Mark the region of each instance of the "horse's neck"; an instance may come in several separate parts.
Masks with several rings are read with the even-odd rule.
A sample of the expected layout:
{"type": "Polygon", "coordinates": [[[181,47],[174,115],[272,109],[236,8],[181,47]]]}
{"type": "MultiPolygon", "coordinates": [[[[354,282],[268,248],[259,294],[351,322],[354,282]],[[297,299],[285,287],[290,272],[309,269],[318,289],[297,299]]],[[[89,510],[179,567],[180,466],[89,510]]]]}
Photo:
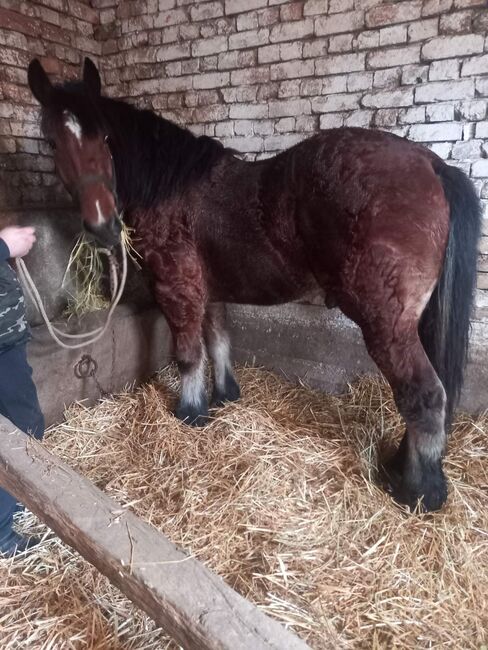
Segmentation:
{"type": "Polygon", "coordinates": [[[206,175],[224,154],[224,148],[217,142],[205,137],[198,138],[189,131],[148,111],[140,111],[123,103],[108,99],[106,114],[114,138],[113,153],[119,194],[123,208],[146,207],[157,204],[184,192],[196,182],[206,175]]]}

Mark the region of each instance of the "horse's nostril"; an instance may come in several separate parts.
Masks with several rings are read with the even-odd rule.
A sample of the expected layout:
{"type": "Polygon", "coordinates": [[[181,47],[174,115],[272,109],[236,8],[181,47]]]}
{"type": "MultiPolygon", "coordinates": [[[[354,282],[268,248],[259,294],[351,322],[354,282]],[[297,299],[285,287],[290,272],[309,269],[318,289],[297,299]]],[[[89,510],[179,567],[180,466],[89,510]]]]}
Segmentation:
{"type": "Polygon", "coordinates": [[[122,230],[122,225],[121,221],[118,216],[117,216],[112,219],[112,229],[114,233],[115,234],[119,236],[122,230]]]}

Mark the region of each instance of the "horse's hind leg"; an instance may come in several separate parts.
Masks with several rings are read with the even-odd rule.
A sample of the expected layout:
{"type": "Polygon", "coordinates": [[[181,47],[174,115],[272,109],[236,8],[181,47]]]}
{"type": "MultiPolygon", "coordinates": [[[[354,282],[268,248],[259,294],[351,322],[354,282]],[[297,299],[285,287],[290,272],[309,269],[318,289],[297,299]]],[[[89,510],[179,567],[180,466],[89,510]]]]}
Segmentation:
{"type": "Polygon", "coordinates": [[[424,510],[436,510],[442,506],[447,496],[446,483],[442,468],[442,458],[446,442],[445,423],[446,394],[442,384],[427,356],[418,335],[419,318],[431,294],[437,272],[435,268],[424,269],[413,277],[405,270],[413,267],[401,261],[387,248],[373,246],[360,262],[353,280],[339,301],[342,310],[360,325],[368,351],[391,385],[398,410],[406,422],[407,430],[396,456],[388,469],[390,483],[397,500],[414,508],[420,498],[424,510]]]}
{"type": "Polygon", "coordinates": [[[240,391],[239,386],[234,376],[230,356],[230,343],[228,334],[225,329],[225,305],[221,303],[210,303],[207,307],[205,315],[204,326],[204,335],[208,353],[213,363],[213,371],[214,385],[211,403],[212,406],[220,406],[227,401],[234,401],[240,398],[240,391]]]}
{"type": "Polygon", "coordinates": [[[420,341],[415,326],[412,330],[403,332],[405,339],[400,345],[393,341],[388,350],[375,337],[365,336],[370,353],[391,384],[396,404],[407,425],[406,433],[394,458],[385,468],[394,496],[397,500],[414,508],[420,498],[422,502],[422,508],[429,511],[439,509],[447,499],[447,489],[442,467],[442,458],[446,443],[445,424],[445,412],[446,396],[443,386],[429,361],[420,341]]]}

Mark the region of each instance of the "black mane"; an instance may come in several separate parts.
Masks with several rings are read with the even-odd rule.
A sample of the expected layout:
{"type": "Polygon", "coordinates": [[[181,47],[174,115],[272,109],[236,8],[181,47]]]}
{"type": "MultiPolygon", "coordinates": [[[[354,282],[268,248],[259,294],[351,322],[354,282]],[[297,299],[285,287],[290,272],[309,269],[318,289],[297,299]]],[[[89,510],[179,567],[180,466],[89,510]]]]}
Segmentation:
{"type": "Polygon", "coordinates": [[[109,137],[109,144],[114,160],[118,196],[121,209],[136,207],[151,208],[161,201],[182,192],[186,187],[202,178],[228,150],[219,142],[207,136],[198,136],[149,110],[138,109],[123,101],[103,97],[93,98],[88,95],[83,83],[69,82],[56,89],[56,105],[74,113],[79,120],[84,134],[89,135],[100,133],[109,137]]]}
{"type": "Polygon", "coordinates": [[[138,206],[150,208],[159,202],[181,192],[189,185],[203,177],[225,153],[225,149],[221,143],[206,136],[197,137],[188,130],[180,127],[148,110],[141,110],[121,101],[101,97],[99,101],[108,130],[116,171],[118,193],[124,207],[138,206]]]}

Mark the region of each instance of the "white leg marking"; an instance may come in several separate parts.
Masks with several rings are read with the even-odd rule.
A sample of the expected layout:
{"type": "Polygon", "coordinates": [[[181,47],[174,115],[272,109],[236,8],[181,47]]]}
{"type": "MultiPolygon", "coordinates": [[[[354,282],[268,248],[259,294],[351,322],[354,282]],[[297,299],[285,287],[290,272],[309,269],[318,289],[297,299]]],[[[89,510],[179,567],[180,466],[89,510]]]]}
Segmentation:
{"type": "MultiPolygon", "coordinates": [[[[445,407],[443,406],[441,411],[435,419],[437,427],[435,431],[421,432],[414,432],[415,436],[415,446],[421,455],[430,460],[435,461],[439,459],[444,453],[446,443],[445,422],[445,407]]],[[[445,398],[445,390],[439,381],[440,387],[441,387],[445,398]]]]}
{"type": "Polygon", "coordinates": [[[220,333],[214,338],[209,346],[209,353],[214,365],[214,376],[215,384],[218,389],[224,390],[225,386],[226,371],[231,370],[230,353],[230,344],[228,335],[225,333],[220,333]]]}
{"type": "Polygon", "coordinates": [[[183,404],[190,404],[196,407],[200,402],[205,389],[205,364],[206,360],[204,352],[202,352],[202,356],[194,371],[182,374],[181,379],[181,400],[183,404]]]}

